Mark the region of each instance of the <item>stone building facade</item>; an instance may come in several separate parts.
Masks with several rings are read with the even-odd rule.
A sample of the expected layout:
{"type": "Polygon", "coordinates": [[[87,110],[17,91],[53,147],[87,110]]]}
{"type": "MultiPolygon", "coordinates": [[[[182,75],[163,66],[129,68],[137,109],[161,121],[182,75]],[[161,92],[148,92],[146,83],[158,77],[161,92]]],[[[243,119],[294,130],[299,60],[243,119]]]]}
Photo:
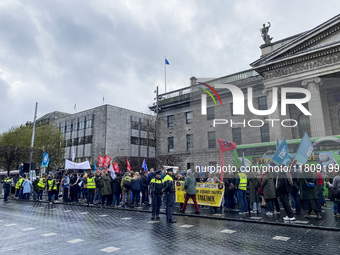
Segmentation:
{"type": "Polygon", "coordinates": [[[134,159],[140,167],[143,159],[154,159],[156,146],[155,137],[155,121],[154,116],[117,107],[110,105],[105,105],[72,114],[53,112],[45,115],[36,121],[38,123],[51,122],[58,126],[66,142],[65,147],[65,159],[72,159],[72,153],[75,152],[75,162],[81,162],[87,160],[92,164],[96,162],[99,155],[103,156],[107,155],[113,158],[129,158],[130,162],[134,159]]]}
{"type": "MultiPolygon", "coordinates": [[[[195,167],[220,164],[220,157],[217,139],[223,139],[236,142],[238,144],[251,144],[286,139],[300,139],[306,131],[310,137],[322,137],[340,134],[340,14],[324,23],[306,32],[272,43],[261,46],[262,54],[260,58],[251,64],[252,69],[211,80],[202,83],[193,76],[190,80],[190,86],[163,94],[159,95],[158,102],[157,133],[157,155],[161,164],[176,165],[182,170],[195,167]],[[284,88],[305,88],[311,93],[311,99],[300,107],[293,104],[287,104],[286,116],[280,107],[283,102],[282,96],[286,95],[288,99],[298,100],[307,96],[302,93],[284,93],[284,88]],[[236,104],[230,90],[218,88],[225,84],[231,84],[241,89],[244,95],[244,115],[233,114],[233,108],[239,108],[243,104],[236,104]],[[268,115],[262,116],[256,115],[249,111],[247,96],[249,89],[252,93],[252,105],[259,110],[266,110],[272,108],[273,98],[276,94],[278,98],[278,105],[276,110],[268,115]],[[207,104],[206,115],[202,114],[202,94],[207,94],[207,104]],[[224,124],[214,125],[215,119],[221,119],[224,124]],[[304,108],[312,114],[308,116],[299,108],[304,108]],[[206,85],[210,86],[216,90],[216,94],[206,85]],[[206,92],[211,92],[211,98],[206,92]],[[220,95],[221,103],[217,96],[220,95]]],[[[224,152],[224,158],[225,164],[233,164],[233,152],[224,152]]],[[[156,105],[149,108],[156,111],[156,105]]]]}

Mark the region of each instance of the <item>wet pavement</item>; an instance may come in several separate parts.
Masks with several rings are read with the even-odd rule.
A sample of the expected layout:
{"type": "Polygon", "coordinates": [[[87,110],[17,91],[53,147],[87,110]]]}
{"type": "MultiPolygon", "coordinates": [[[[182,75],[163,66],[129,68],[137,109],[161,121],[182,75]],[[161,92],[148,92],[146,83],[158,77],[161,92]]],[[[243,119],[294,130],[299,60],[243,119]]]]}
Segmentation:
{"type": "MultiPolygon", "coordinates": [[[[265,254],[339,254],[340,248],[340,232],[300,227],[289,227],[281,225],[252,223],[243,221],[229,220],[216,220],[223,217],[219,215],[203,217],[192,217],[176,215],[177,224],[167,224],[164,214],[159,221],[151,221],[150,214],[142,211],[121,209],[55,204],[51,205],[47,203],[41,202],[11,200],[7,202],[0,200],[0,254],[132,254],[136,252],[142,254],[265,254]]],[[[245,217],[234,212],[224,214],[228,216],[235,214],[236,218],[245,217]]],[[[316,225],[322,222],[312,218],[308,221],[316,225]]],[[[205,209],[201,208],[203,215],[205,209]]]]}

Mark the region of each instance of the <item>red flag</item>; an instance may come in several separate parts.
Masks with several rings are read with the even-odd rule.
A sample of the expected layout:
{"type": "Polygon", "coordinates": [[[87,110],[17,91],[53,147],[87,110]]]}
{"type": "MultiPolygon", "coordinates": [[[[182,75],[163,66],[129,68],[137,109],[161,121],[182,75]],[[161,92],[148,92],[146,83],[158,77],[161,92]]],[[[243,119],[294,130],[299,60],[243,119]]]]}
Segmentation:
{"type": "Polygon", "coordinates": [[[103,165],[105,168],[108,168],[109,164],[110,164],[111,158],[107,155],[105,155],[105,157],[103,165]]]}
{"type": "Polygon", "coordinates": [[[218,139],[218,144],[219,142],[220,149],[222,152],[230,150],[232,150],[236,149],[236,145],[237,146],[235,142],[228,141],[226,140],[218,139]]]}
{"type": "Polygon", "coordinates": [[[237,146],[235,142],[228,141],[226,140],[218,139],[218,141],[220,148],[221,167],[221,171],[220,180],[223,181],[223,172],[222,170],[224,165],[223,152],[226,151],[232,150],[236,149],[236,145],[237,146]]]}
{"type": "Polygon", "coordinates": [[[104,161],[105,160],[104,157],[100,156],[98,156],[98,167],[103,167],[104,161]]]}
{"type": "Polygon", "coordinates": [[[131,167],[129,162],[127,157],[126,161],[127,159],[127,170],[128,172],[131,171],[131,167]]]}
{"type": "Polygon", "coordinates": [[[115,172],[117,172],[121,173],[120,168],[119,170],[119,166],[116,162],[115,160],[113,166],[115,172]]]}

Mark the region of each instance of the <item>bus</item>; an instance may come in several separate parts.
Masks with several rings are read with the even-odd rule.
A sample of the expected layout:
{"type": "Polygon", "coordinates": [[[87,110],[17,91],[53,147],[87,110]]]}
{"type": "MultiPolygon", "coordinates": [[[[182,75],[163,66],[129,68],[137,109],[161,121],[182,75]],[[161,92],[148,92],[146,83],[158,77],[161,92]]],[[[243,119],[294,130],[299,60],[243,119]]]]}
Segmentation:
{"type": "MultiPolygon", "coordinates": [[[[245,166],[261,166],[269,164],[276,150],[276,142],[263,142],[265,143],[244,144],[238,145],[234,151],[234,160],[236,168],[242,166],[242,156],[244,152],[244,156],[245,166]]],[[[340,135],[336,135],[334,136],[330,136],[318,138],[312,138],[310,139],[313,144],[314,149],[306,164],[319,164],[323,166],[323,169],[327,169],[327,166],[331,164],[336,165],[334,164],[340,165],[340,135]]],[[[293,161],[295,157],[297,151],[302,139],[295,139],[291,140],[286,140],[289,148],[289,155],[284,162],[285,166],[286,165],[293,161]]]]}

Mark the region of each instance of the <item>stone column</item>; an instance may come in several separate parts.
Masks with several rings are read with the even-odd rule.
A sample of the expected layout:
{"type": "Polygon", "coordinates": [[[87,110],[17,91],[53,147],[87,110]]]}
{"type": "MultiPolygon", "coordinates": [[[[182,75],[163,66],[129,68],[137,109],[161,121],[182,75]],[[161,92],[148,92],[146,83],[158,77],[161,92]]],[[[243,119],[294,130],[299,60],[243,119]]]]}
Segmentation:
{"type": "MultiPolygon", "coordinates": [[[[269,126],[270,141],[276,141],[276,138],[280,140],[284,139],[283,138],[283,136],[282,127],[280,121],[281,121],[279,108],[280,108],[278,103],[278,106],[276,110],[272,114],[268,115],[268,119],[275,120],[273,123],[274,123],[274,127],[272,127],[272,121],[268,122],[269,126]]],[[[269,109],[272,105],[273,96],[273,92],[272,89],[267,89],[265,88],[262,93],[267,95],[267,106],[269,109]]]]}
{"type": "Polygon", "coordinates": [[[320,92],[321,79],[318,77],[310,79],[306,80],[303,80],[301,84],[307,88],[310,92],[311,94],[311,98],[309,102],[308,103],[308,109],[311,114],[310,119],[311,133],[312,137],[321,137],[326,136],[325,120],[323,112],[323,108],[321,99],[320,92]]]}

